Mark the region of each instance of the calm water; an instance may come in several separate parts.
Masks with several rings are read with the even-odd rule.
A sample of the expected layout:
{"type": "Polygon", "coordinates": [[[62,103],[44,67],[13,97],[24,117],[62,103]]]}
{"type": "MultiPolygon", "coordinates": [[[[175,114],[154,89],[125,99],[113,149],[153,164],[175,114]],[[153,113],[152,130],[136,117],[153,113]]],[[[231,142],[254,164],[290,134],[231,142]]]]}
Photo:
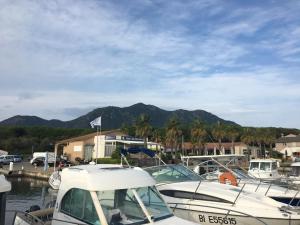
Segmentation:
{"type": "MultiPolygon", "coordinates": [[[[12,190],[8,193],[7,198],[7,203],[6,210],[14,210],[23,211],[28,210],[30,206],[34,205],[38,205],[42,208],[44,208],[48,202],[55,199],[56,196],[54,192],[50,189],[47,181],[45,181],[29,178],[10,178],[9,180],[12,185],[12,190]]],[[[6,217],[6,225],[11,225],[12,223],[13,213],[7,212],[6,217]]]]}

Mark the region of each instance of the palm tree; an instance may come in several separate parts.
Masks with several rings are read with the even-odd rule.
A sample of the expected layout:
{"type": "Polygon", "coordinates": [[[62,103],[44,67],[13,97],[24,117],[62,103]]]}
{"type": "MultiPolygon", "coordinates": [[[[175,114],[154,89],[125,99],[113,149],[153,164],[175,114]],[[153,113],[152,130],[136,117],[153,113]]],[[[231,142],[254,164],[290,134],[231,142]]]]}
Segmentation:
{"type": "Polygon", "coordinates": [[[142,114],[137,118],[136,123],[136,136],[141,137],[143,138],[144,142],[144,147],[147,148],[147,140],[150,135],[151,135],[152,129],[151,125],[150,124],[150,117],[146,114],[142,114]]]}
{"type": "Polygon", "coordinates": [[[225,128],[224,124],[221,124],[219,120],[218,122],[214,127],[212,131],[212,134],[215,140],[216,139],[218,142],[218,149],[220,152],[221,154],[222,139],[224,139],[226,132],[225,133],[225,128]]]}
{"type": "Polygon", "coordinates": [[[234,143],[239,136],[240,135],[239,130],[236,126],[227,126],[226,131],[226,137],[231,141],[232,145],[233,154],[235,154],[235,152],[234,143]]]}
{"type": "Polygon", "coordinates": [[[191,130],[191,137],[193,145],[195,144],[197,148],[197,154],[198,156],[199,152],[201,148],[201,154],[203,154],[203,151],[205,143],[205,138],[207,134],[207,133],[204,127],[204,124],[198,120],[197,119],[194,123],[193,128],[191,130]]]}
{"type": "Polygon", "coordinates": [[[182,135],[182,131],[179,128],[180,123],[176,117],[171,117],[173,118],[170,118],[167,124],[166,129],[166,144],[171,147],[171,152],[173,160],[175,158],[174,149],[174,148],[177,149],[178,145],[178,140],[181,135],[182,135]]]}
{"type": "Polygon", "coordinates": [[[274,133],[271,129],[269,129],[266,131],[265,138],[265,144],[269,145],[269,150],[270,150],[269,154],[270,158],[272,158],[273,150],[273,144],[275,143],[276,137],[274,133]]]}
{"type": "Polygon", "coordinates": [[[262,157],[263,156],[265,159],[265,145],[267,140],[266,129],[262,128],[257,128],[256,131],[256,141],[259,146],[260,152],[262,157]],[[262,146],[264,146],[264,150],[263,152],[262,146]]]}
{"type": "Polygon", "coordinates": [[[245,128],[243,132],[243,135],[241,137],[241,141],[245,143],[247,145],[248,159],[249,160],[250,160],[250,156],[251,154],[249,152],[249,145],[254,145],[255,140],[254,135],[253,129],[247,128],[245,128]]]}
{"type": "Polygon", "coordinates": [[[162,142],[162,135],[159,129],[155,129],[153,132],[153,134],[152,138],[155,143],[157,143],[156,146],[156,152],[158,152],[160,157],[161,157],[161,149],[158,149],[158,143],[161,142],[162,142]]]}

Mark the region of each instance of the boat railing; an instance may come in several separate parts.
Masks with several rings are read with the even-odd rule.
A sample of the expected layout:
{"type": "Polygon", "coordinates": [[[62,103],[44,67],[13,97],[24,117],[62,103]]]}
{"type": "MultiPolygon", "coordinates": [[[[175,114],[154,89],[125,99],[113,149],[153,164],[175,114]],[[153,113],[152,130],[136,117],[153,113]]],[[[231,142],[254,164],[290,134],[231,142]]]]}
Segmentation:
{"type": "Polygon", "coordinates": [[[56,221],[74,225],[87,225],[87,223],[74,222],[52,218],[53,212],[53,210],[51,209],[42,209],[44,210],[40,210],[32,212],[24,212],[16,210],[6,210],[7,213],[13,213],[13,217],[12,224],[10,225],[14,225],[23,224],[22,221],[26,222],[25,224],[35,225],[51,225],[51,222],[55,220],[56,221]],[[38,214],[38,216],[33,214],[33,213],[38,214]],[[51,214],[47,215],[47,212],[51,214]],[[52,215],[51,213],[52,210],[52,215]]]}
{"type": "MultiPolygon", "coordinates": [[[[226,211],[226,213],[225,218],[221,221],[220,225],[223,225],[225,220],[229,215],[230,217],[230,213],[234,213],[239,214],[243,216],[249,217],[259,222],[264,225],[269,225],[261,219],[254,216],[250,214],[238,211],[238,210],[231,209],[227,209],[223,207],[211,206],[203,204],[197,204],[197,206],[199,206],[207,208],[222,210],[226,211]]],[[[173,209],[173,213],[174,213],[178,205],[180,205],[183,203],[175,203],[175,207],[173,209]]],[[[234,216],[236,216],[235,214],[234,216]]]]}
{"type": "Polygon", "coordinates": [[[50,219],[46,221],[42,219],[39,217],[27,212],[25,212],[14,210],[6,210],[7,213],[13,213],[13,216],[12,225],[24,224],[20,221],[24,221],[28,224],[33,225],[45,225],[52,224],[47,222],[51,220],[50,219]]]}
{"type": "MultiPolygon", "coordinates": [[[[219,168],[222,168],[234,174],[236,173],[229,168],[229,163],[231,163],[231,161],[225,165],[224,165],[220,163],[216,160],[215,159],[211,159],[206,161],[205,161],[198,164],[198,166],[213,168],[214,168],[214,170],[201,175],[199,176],[202,177],[204,179],[208,177],[211,174],[215,175],[215,172],[219,170],[219,168]],[[214,165],[208,165],[209,162],[213,162],[216,164],[214,165]]],[[[267,184],[268,186],[264,194],[266,196],[272,188],[272,187],[274,184],[278,184],[276,180],[274,181],[270,181],[266,182],[266,181],[261,179],[253,178],[253,180],[251,180],[248,182],[243,182],[243,183],[252,185],[257,184],[257,185],[254,192],[257,192],[262,185],[265,187],[267,184]]],[[[284,187],[286,187],[285,191],[285,195],[289,190],[291,190],[295,189],[295,185],[292,184],[292,182],[287,182],[290,180],[285,180],[285,184],[279,184],[279,186],[284,187]]],[[[238,184],[240,184],[242,180],[241,178],[237,178],[238,182],[238,184]]],[[[241,167],[242,171],[247,172],[242,168],[241,167]]]]}

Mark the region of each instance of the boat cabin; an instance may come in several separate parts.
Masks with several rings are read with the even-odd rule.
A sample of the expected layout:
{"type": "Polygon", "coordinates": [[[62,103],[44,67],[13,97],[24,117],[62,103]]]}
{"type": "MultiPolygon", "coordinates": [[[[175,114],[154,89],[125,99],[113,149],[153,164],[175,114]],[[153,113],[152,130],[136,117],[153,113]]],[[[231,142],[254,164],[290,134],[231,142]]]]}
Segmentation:
{"type": "MultiPolygon", "coordinates": [[[[140,168],[126,168],[120,165],[101,165],[85,165],[66,168],[61,172],[61,182],[53,211],[52,225],[82,224],[97,225],[152,224],[158,221],[164,220],[166,224],[174,224],[174,220],[179,220],[173,214],[158,192],[155,186],[155,182],[149,174],[140,168]]],[[[25,221],[28,217],[21,217],[25,221]]],[[[33,224],[28,222],[27,224],[33,224]]]]}
{"type": "Polygon", "coordinates": [[[290,176],[299,177],[300,177],[300,162],[294,162],[296,163],[292,163],[291,166],[291,171],[290,176]]]}
{"type": "Polygon", "coordinates": [[[259,179],[266,180],[276,180],[281,178],[281,177],[278,172],[279,162],[275,160],[271,159],[258,159],[254,160],[251,160],[249,166],[248,175],[252,176],[259,179]]]}

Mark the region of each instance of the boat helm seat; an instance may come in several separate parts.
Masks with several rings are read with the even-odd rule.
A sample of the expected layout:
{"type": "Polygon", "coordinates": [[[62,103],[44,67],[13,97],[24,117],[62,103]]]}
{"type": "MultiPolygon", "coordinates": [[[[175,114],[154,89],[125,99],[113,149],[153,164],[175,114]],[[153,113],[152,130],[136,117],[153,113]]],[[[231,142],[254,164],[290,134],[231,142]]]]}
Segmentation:
{"type": "Polygon", "coordinates": [[[113,209],[108,212],[108,224],[111,225],[118,225],[122,224],[121,222],[124,218],[125,217],[121,212],[119,209],[113,209]]]}

